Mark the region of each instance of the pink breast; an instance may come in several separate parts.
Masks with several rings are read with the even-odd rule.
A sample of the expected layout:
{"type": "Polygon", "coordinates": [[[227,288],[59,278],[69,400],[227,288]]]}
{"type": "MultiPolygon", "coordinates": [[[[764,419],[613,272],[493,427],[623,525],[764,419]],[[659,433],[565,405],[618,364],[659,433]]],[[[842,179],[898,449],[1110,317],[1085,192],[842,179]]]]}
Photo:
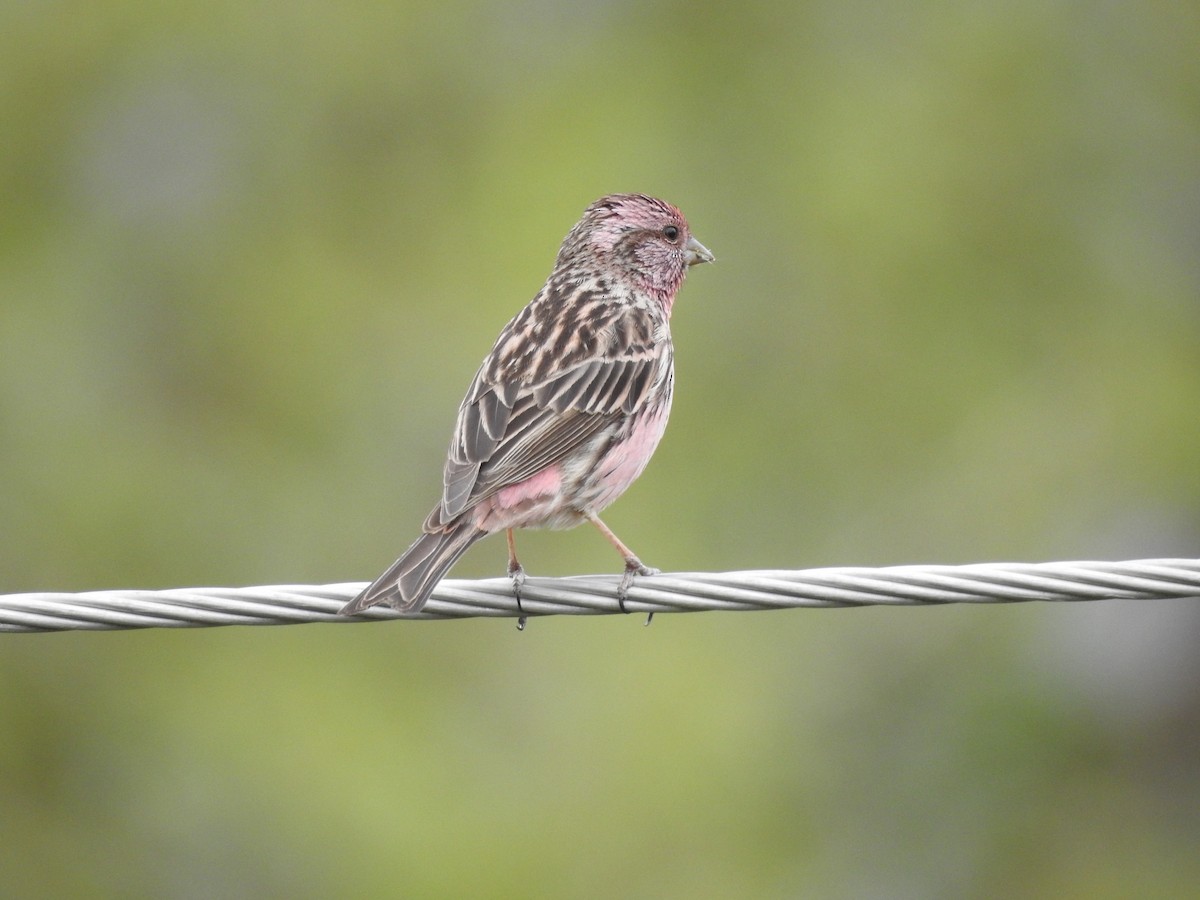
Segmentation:
{"type": "Polygon", "coordinates": [[[596,511],[601,510],[613,502],[632,484],[645,468],[661,439],[666,428],[669,406],[664,406],[654,413],[637,419],[626,439],[612,447],[597,465],[598,476],[596,486],[598,493],[592,507],[596,511]]]}

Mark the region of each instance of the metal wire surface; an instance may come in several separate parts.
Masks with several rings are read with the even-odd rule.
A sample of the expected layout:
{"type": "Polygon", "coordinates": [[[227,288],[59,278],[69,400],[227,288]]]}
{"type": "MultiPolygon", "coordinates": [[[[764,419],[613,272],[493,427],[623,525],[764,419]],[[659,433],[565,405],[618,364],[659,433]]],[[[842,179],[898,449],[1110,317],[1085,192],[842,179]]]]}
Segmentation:
{"type": "MultiPolygon", "coordinates": [[[[626,610],[638,613],[769,610],[802,607],[914,606],[953,603],[1051,602],[1112,599],[1200,598],[1200,559],[1153,559],[1121,562],[992,563],[955,566],[919,565],[878,568],[840,568],[668,574],[637,578],[627,597],[626,610]]],[[[162,590],[115,590],[80,593],[32,593],[0,595],[0,632],[45,632],[49,631],[359,622],[395,619],[446,619],[482,616],[515,617],[518,613],[509,578],[442,581],[420,615],[403,617],[388,608],[374,608],[357,617],[341,617],[337,611],[366,585],[358,583],[227,588],[189,588],[162,590]]],[[[529,578],[521,591],[525,616],[620,613],[616,597],[618,575],[597,575],[566,578],[529,578]]]]}

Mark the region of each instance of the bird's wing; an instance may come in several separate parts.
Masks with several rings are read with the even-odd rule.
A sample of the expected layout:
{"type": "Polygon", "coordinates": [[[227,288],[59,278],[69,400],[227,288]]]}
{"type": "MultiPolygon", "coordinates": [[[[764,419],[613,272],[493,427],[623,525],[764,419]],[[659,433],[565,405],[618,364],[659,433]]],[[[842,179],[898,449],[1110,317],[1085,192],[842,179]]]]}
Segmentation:
{"type": "Polygon", "coordinates": [[[544,318],[524,312],[508,324],[477,374],[460,408],[444,474],[444,497],[426,525],[444,525],[477,502],[564,459],[607,426],[640,408],[670,357],[660,351],[662,325],[648,312],[612,303],[595,302],[585,316],[544,318]]]}

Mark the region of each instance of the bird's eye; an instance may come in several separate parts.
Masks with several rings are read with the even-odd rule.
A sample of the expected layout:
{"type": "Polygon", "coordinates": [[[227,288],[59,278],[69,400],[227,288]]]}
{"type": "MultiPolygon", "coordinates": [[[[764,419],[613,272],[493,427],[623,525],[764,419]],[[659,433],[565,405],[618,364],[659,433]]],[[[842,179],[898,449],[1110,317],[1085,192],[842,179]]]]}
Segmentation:
{"type": "Polygon", "coordinates": [[[669,225],[664,228],[662,232],[667,239],[673,242],[679,237],[679,229],[673,225],[669,225]]]}

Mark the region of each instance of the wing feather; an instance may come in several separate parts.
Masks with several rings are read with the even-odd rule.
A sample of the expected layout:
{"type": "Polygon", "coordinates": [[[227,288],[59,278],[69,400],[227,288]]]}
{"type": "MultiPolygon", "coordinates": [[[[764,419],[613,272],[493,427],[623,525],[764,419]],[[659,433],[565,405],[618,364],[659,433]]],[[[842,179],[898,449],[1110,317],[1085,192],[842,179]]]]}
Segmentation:
{"type": "Polygon", "coordinates": [[[540,317],[522,314],[509,323],[469,388],[460,410],[445,469],[442,504],[431,514],[426,526],[444,526],[475,503],[568,457],[611,423],[629,415],[641,405],[665,366],[670,367],[670,353],[662,354],[655,340],[658,324],[646,311],[611,303],[600,305],[586,321],[559,323],[574,341],[548,368],[545,356],[545,328],[539,329],[540,317]]]}
{"type": "Polygon", "coordinates": [[[582,392],[579,398],[579,406],[587,411],[620,409],[623,396],[623,381],[629,361],[624,359],[614,361],[606,365],[592,377],[586,390],[582,392]]]}
{"type": "Polygon", "coordinates": [[[563,415],[556,415],[551,419],[542,414],[532,423],[534,427],[505,448],[506,452],[481,468],[475,487],[476,499],[483,499],[508,486],[529,478],[550,465],[563,459],[596,435],[618,417],[613,415],[595,415],[571,411],[563,415]]]}

